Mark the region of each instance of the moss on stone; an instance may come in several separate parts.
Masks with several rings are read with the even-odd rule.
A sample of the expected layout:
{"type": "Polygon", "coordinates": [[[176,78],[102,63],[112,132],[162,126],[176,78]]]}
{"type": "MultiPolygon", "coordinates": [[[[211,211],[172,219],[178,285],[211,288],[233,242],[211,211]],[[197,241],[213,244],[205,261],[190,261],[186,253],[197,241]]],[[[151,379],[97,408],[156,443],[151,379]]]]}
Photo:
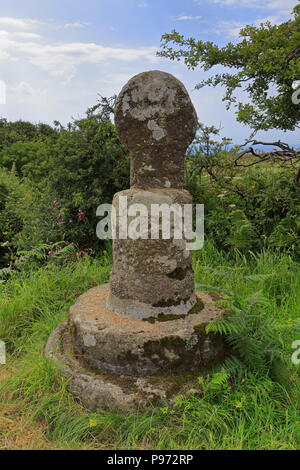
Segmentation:
{"type": "Polygon", "coordinates": [[[185,303],[190,299],[188,298],[176,300],[169,298],[171,299],[162,300],[154,304],[151,305],[154,307],[160,307],[164,308],[165,307],[169,307],[179,305],[182,301],[185,303]]]}
{"type": "Polygon", "coordinates": [[[179,267],[177,268],[170,273],[166,276],[172,279],[183,280],[186,276],[187,272],[190,271],[190,268],[183,268],[179,267]]]}
{"type": "Polygon", "coordinates": [[[197,300],[194,306],[189,310],[188,315],[192,314],[196,314],[203,310],[204,306],[204,304],[201,300],[201,299],[197,297],[197,300]]]}
{"type": "Polygon", "coordinates": [[[161,313],[156,317],[150,316],[152,317],[143,318],[143,321],[146,321],[153,324],[157,321],[158,322],[164,322],[187,318],[188,315],[195,314],[199,313],[204,307],[204,305],[202,301],[198,298],[197,299],[196,304],[191,308],[187,314],[182,314],[178,315],[174,314],[165,314],[161,313]]]}
{"type": "Polygon", "coordinates": [[[135,364],[139,359],[139,357],[131,352],[132,351],[127,351],[127,352],[121,355],[118,355],[117,359],[118,361],[118,365],[135,364]]]}

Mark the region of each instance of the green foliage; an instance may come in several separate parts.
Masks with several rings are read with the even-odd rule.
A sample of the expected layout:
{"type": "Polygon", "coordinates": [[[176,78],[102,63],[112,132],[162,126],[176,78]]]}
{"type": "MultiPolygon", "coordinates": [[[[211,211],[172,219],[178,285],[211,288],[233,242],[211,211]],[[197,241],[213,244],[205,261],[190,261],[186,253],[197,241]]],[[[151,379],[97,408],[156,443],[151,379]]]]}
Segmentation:
{"type": "Polygon", "coordinates": [[[231,311],[221,319],[214,320],[207,326],[206,331],[225,335],[228,342],[233,350],[251,372],[267,375],[272,373],[276,362],[280,362],[282,368],[287,367],[290,353],[290,349],[284,350],[285,343],[280,331],[276,330],[276,322],[264,311],[268,305],[268,299],[260,292],[256,292],[241,302],[236,299],[232,301],[222,301],[221,304],[231,311]]]}
{"type": "Polygon", "coordinates": [[[23,219],[18,212],[18,207],[24,208],[24,212],[33,205],[35,197],[35,192],[29,181],[21,180],[16,176],[14,170],[10,171],[0,168],[0,265],[7,264],[14,245],[13,241],[16,236],[23,229],[23,219]]]}
{"type": "MultiPolygon", "coordinates": [[[[205,185],[205,178],[208,174],[213,181],[217,180],[227,166],[228,149],[231,139],[224,137],[219,141],[219,137],[220,129],[215,128],[215,126],[206,126],[202,123],[198,123],[198,127],[197,132],[192,144],[187,151],[185,163],[185,186],[194,196],[198,191],[199,196],[203,195],[199,187],[199,183],[205,185]]],[[[216,201],[215,199],[212,203],[214,205],[216,201]]],[[[205,203],[209,203],[209,199],[205,203]]]]}
{"type": "Polygon", "coordinates": [[[17,251],[40,249],[42,244],[49,245],[65,238],[63,225],[61,222],[62,217],[58,208],[49,198],[48,194],[35,186],[29,178],[20,178],[12,171],[0,168],[0,266],[7,266],[9,262],[13,263],[18,256],[17,251]]]}
{"type": "Polygon", "coordinates": [[[272,232],[269,237],[270,245],[280,248],[289,248],[296,251],[299,255],[300,235],[300,221],[296,214],[292,212],[289,212],[286,217],[277,224],[272,232]]]}
{"type": "Polygon", "coordinates": [[[87,117],[76,121],[69,125],[67,129],[62,129],[57,142],[54,147],[50,165],[48,182],[52,194],[59,202],[64,212],[64,228],[65,238],[78,244],[83,247],[90,247],[99,248],[100,243],[96,236],[96,226],[98,221],[96,217],[96,208],[102,203],[111,203],[114,193],[129,187],[129,156],[127,150],[121,144],[113,124],[107,119],[107,115],[102,113],[103,109],[100,104],[87,112],[87,117]]]}
{"type": "Polygon", "coordinates": [[[251,223],[247,218],[242,210],[233,210],[230,215],[230,223],[231,221],[230,229],[230,233],[228,238],[227,243],[235,248],[242,249],[251,247],[257,235],[251,223]]]}
{"type": "Polygon", "coordinates": [[[210,376],[209,374],[205,377],[199,377],[199,383],[202,388],[204,397],[210,400],[220,395],[224,396],[223,395],[231,390],[228,384],[228,379],[229,381],[230,376],[227,372],[222,371],[216,372],[210,376]]]}
{"type": "MultiPolygon", "coordinates": [[[[0,164],[8,169],[0,172],[6,175],[5,189],[1,190],[1,209],[3,216],[0,223],[0,258],[2,266],[7,266],[10,258],[14,259],[18,251],[29,251],[44,244],[51,245],[60,240],[78,245],[80,250],[98,252],[104,245],[96,238],[96,210],[99,204],[106,202],[110,203],[115,192],[129,187],[129,155],[118,139],[115,128],[110,119],[114,99],[103,99],[97,105],[89,109],[85,117],[71,123],[65,128],[57,122],[55,128],[40,124],[36,126],[21,121],[14,123],[1,120],[0,131],[3,137],[0,164]]],[[[212,126],[206,126],[200,123],[197,135],[187,154],[185,170],[186,187],[192,194],[194,203],[205,203],[205,217],[206,237],[214,240],[215,245],[222,250],[239,250],[244,253],[251,251],[256,252],[267,246],[277,250],[287,250],[293,255],[299,255],[299,189],[293,181],[293,168],[275,163],[270,170],[264,163],[257,167],[241,168],[234,165],[237,149],[231,146],[228,138],[219,138],[220,130],[212,126]]]]}
{"type": "Polygon", "coordinates": [[[184,61],[188,68],[194,69],[199,66],[206,71],[220,65],[226,68],[225,72],[216,74],[198,84],[196,88],[200,88],[206,85],[216,86],[221,84],[226,90],[223,100],[227,102],[228,107],[233,104],[237,107],[237,120],[252,127],[254,131],[272,129],[295,130],[299,123],[300,115],[300,107],[292,103],[291,96],[293,92],[292,85],[294,81],[299,79],[300,73],[299,48],[300,38],[299,28],[300,22],[300,8],[298,4],[294,9],[293,18],[278,25],[273,25],[268,21],[257,26],[247,26],[240,31],[240,41],[235,44],[230,42],[225,46],[220,48],[210,41],[206,42],[192,38],[187,39],[174,30],[171,34],[163,34],[162,39],[162,50],[157,54],[172,60],[184,61]],[[235,94],[243,85],[251,100],[247,103],[238,102],[235,94]],[[233,72],[227,70],[233,68],[233,72]]]}
{"type": "Polygon", "coordinates": [[[107,282],[111,266],[111,258],[105,256],[100,260],[93,260],[89,257],[85,256],[76,257],[77,263],[72,262],[74,258],[66,262],[61,268],[58,263],[62,263],[67,252],[54,253],[59,256],[57,264],[44,247],[31,253],[23,254],[23,261],[28,265],[26,270],[12,272],[8,282],[0,285],[1,292],[0,309],[0,338],[6,342],[9,351],[14,351],[17,355],[28,348],[27,340],[32,334],[35,339],[40,335],[39,330],[44,321],[45,329],[41,340],[44,341],[57,322],[66,317],[69,308],[80,294],[97,284],[107,282]],[[38,271],[31,264],[35,264],[48,255],[49,263],[38,271]]]}
{"type": "Polygon", "coordinates": [[[235,161],[237,153],[237,148],[228,149],[229,139],[224,138],[220,139],[218,129],[200,124],[195,140],[189,150],[186,159],[186,187],[192,194],[194,203],[203,203],[205,207],[205,228],[206,238],[213,239],[218,249],[237,249],[246,252],[250,250],[257,251],[267,246],[280,250],[287,250],[295,256],[299,256],[300,234],[299,219],[300,197],[299,188],[294,180],[294,168],[277,162],[270,166],[266,163],[246,168],[235,166],[235,161]]]}
{"type": "Polygon", "coordinates": [[[59,240],[76,244],[82,251],[93,249],[97,251],[105,246],[96,238],[96,227],[99,220],[96,216],[96,208],[103,203],[111,203],[113,195],[118,191],[129,187],[129,154],[120,141],[110,118],[115,97],[110,99],[104,98],[96,105],[88,110],[84,118],[72,121],[65,129],[59,122],[55,122],[55,128],[42,124],[34,125],[23,121],[7,122],[4,118],[0,122],[0,166],[8,170],[1,169],[0,181],[11,171],[13,175],[5,177],[5,190],[0,190],[0,209],[4,215],[0,223],[0,243],[5,243],[5,247],[0,248],[0,264],[8,264],[9,256],[13,259],[18,250],[31,250],[42,245],[54,244],[59,240]]]}
{"type": "Polygon", "coordinates": [[[10,122],[3,118],[0,121],[0,151],[18,142],[28,143],[29,142],[51,140],[55,140],[58,134],[58,130],[54,128],[47,124],[41,123],[35,125],[29,122],[18,120],[20,121],[10,122]]]}
{"type": "Polygon", "coordinates": [[[19,176],[29,176],[31,180],[37,183],[48,176],[48,166],[49,154],[51,151],[51,143],[46,141],[34,141],[26,142],[18,141],[4,148],[0,152],[0,164],[4,167],[8,169],[14,168],[16,172],[19,176]]]}

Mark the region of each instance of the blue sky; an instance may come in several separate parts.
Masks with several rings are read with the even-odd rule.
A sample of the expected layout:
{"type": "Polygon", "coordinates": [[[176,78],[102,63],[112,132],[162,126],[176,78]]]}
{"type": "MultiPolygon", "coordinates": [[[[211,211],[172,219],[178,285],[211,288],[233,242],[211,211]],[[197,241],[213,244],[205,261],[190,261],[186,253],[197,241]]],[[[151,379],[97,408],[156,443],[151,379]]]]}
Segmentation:
{"type": "MultiPolygon", "coordinates": [[[[184,65],[156,57],[155,53],[159,48],[161,35],[174,29],[185,35],[213,41],[220,45],[238,40],[238,29],[247,24],[257,24],[267,19],[274,23],[279,23],[289,18],[291,10],[298,0],[79,0],[12,0],[8,2],[1,1],[0,20],[0,79],[6,83],[7,91],[6,105],[0,103],[0,116],[13,120],[24,119],[34,122],[42,121],[51,123],[55,119],[65,123],[73,117],[82,116],[87,108],[96,103],[98,94],[108,96],[118,92],[130,77],[145,70],[158,69],[172,73],[185,83],[196,109],[200,120],[208,125],[223,126],[222,133],[237,143],[248,137],[250,130],[236,122],[233,111],[227,111],[222,100],[222,89],[205,88],[196,92],[193,87],[208,74],[200,70],[188,71],[184,65]]],[[[298,139],[295,133],[270,132],[267,136],[261,133],[259,137],[274,139],[280,138],[290,143],[296,143],[298,139]]]]}

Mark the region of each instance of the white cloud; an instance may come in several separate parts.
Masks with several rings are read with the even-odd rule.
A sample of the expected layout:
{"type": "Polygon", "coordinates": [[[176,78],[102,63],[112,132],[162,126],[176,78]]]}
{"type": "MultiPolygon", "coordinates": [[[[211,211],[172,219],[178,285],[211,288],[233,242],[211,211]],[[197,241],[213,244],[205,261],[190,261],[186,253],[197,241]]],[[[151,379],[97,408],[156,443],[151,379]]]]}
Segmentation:
{"type": "Polygon", "coordinates": [[[13,87],[9,87],[9,91],[10,91],[19,95],[20,96],[25,97],[41,95],[45,95],[46,91],[39,88],[35,88],[31,86],[28,82],[24,81],[21,81],[18,85],[13,87]]]}
{"type": "Polygon", "coordinates": [[[64,26],[65,29],[76,28],[83,28],[87,26],[89,24],[85,22],[76,22],[74,23],[66,23],[64,26]]]}
{"type": "Polygon", "coordinates": [[[255,26],[259,26],[262,23],[270,22],[272,25],[277,24],[279,24],[281,21],[279,16],[267,16],[269,17],[261,18],[257,18],[254,23],[255,26]]]}
{"type": "Polygon", "coordinates": [[[185,15],[181,16],[177,18],[176,17],[176,21],[180,21],[193,20],[198,20],[202,18],[202,16],[183,16],[185,15]]]}
{"type": "Polygon", "coordinates": [[[239,36],[239,32],[242,27],[245,26],[243,23],[236,21],[219,21],[216,26],[214,32],[219,35],[224,34],[228,36],[234,37],[238,37],[239,36]]]}
{"type": "Polygon", "coordinates": [[[279,13],[284,14],[289,14],[296,5],[298,2],[295,0],[275,0],[267,3],[267,8],[277,10],[279,13]]]}
{"type": "Polygon", "coordinates": [[[31,19],[26,19],[10,17],[0,17],[0,27],[8,28],[25,29],[31,29],[37,26],[38,25],[42,24],[39,20],[31,19]]]}
{"type": "Polygon", "coordinates": [[[100,44],[80,42],[66,43],[56,43],[50,42],[42,44],[33,39],[26,41],[15,34],[4,31],[0,31],[0,60],[8,59],[12,60],[25,61],[42,70],[47,72],[53,76],[61,77],[65,80],[70,80],[75,74],[78,66],[85,63],[99,64],[100,63],[110,63],[114,61],[128,62],[132,62],[143,59],[151,63],[157,62],[159,60],[156,56],[157,46],[134,48],[104,46],[100,44]]]}
{"type": "MultiPolygon", "coordinates": [[[[213,0],[214,3],[223,5],[228,6],[234,5],[239,7],[260,8],[277,10],[280,14],[287,14],[291,12],[294,6],[298,3],[297,0],[213,0]]],[[[194,0],[200,5],[201,0],[194,0]]]]}
{"type": "MultiPolygon", "coordinates": [[[[240,6],[249,6],[251,7],[258,3],[258,0],[213,0],[213,2],[217,4],[230,5],[237,4],[240,6]]],[[[260,0],[263,1],[265,0],[260,0]]]]}
{"type": "Polygon", "coordinates": [[[27,40],[38,39],[42,37],[38,34],[29,32],[15,32],[10,35],[17,39],[23,39],[27,40]]]}
{"type": "Polygon", "coordinates": [[[139,8],[147,8],[149,6],[148,3],[144,2],[140,2],[142,3],[138,3],[137,6],[139,8]]]}
{"type": "Polygon", "coordinates": [[[108,75],[101,76],[101,78],[94,80],[97,84],[97,88],[101,96],[112,96],[112,95],[120,92],[122,88],[128,81],[128,80],[141,71],[134,68],[130,68],[130,72],[119,72],[115,70],[108,75]]]}
{"type": "MultiPolygon", "coordinates": [[[[215,33],[219,35],[224,34],[228,36],[238,38],[240,30],[246,26],[246,24],[236,21],[221,21],[216,24],[215,33]]],[[[268,20],[272,25],[280,23],[280,16],[269,16],[264,18],[258,18],[252,22],[248,22],[247,24],[251,24],[258,27],[262,23],[266,23],[268,20]]]]}
{"type": "MultiPolygon", "coordinates": [[[[214,0],[214,3],[220,3],[226,5],[231,5],[237,2],[235,1],[237,0],[214,0]]],[[[243,0],[242,1],[242,3],[244,3],[243,0]]]]}

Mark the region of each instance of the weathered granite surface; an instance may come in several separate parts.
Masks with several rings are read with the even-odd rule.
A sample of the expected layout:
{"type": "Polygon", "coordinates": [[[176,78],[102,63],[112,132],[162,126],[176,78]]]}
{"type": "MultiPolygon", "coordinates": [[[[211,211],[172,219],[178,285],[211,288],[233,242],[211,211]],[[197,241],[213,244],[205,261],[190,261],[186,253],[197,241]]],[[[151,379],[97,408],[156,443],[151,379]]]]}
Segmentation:
{"type": "Polygon", "coordinates": [[[131,187],[147,188],[162,187],[182,188],[184,183],[184,157],[186,149],[193,139],[197,129],[197,115],[186,89],[180,81],[170,74],[162,71],[148,71],[137,75],[130,79],[120,92],[115,107],[115,122],[120,138],[130,151],[131,161],[131,187]]]}
{"type": "MultiPolygon", "coordinates": [[[[144,318],[161,314],[187,314],[197,301],[194,290],[194,274],[192,268],[192,251],[186,249],[186,243],[184,239],[176,239],[172,236],[168,239],[162,239],[161,234],[159,239],[151,239],[150,226],[149,222],[149,239],[116,239],[113,243],[114,264],[110,276],[111,293],[108,302],[108,308],[122,315],[127,315],[133,317],[144,318]]],[[[191,196],[187,191],[176,189],[154,189],[142,190],[134,188],[117,193],[112,202],[116,209],[117,221],[119,217],[118,206],[120,196],[126,196],[129,208],[131,204],[140,203],[144,204],[150,214],[151,204],[177,204],[181,206],[191,203],[191,196]]],[[[171,217],[171,232],[174,228],[174,222],[171,217]]],[[[128,217],[128,225],[132,219],[128,217]]]]}
{"type": "Polygon", "coordinates": [[[197,292],[198,304],[186,315],[171,315],[167,316],[162,312],[158,318],[153,317],[146,320],[119,315],[109,310],[105,305],[110,289],[109,285],[105,284],[91,289],[78,298],[77,302],[70,308],[69,319],[69,325],[75,353],[84,359],[88,365],[98,370],[138,376],[149,375],[165,371],[199,371],[207,369],[222,359],[224,352],[223,340],[220,336],[205,333],[205,327],[212,319],[222,315],[222,308],[214,304],[210,294],[202,292],[197,292]]]}

